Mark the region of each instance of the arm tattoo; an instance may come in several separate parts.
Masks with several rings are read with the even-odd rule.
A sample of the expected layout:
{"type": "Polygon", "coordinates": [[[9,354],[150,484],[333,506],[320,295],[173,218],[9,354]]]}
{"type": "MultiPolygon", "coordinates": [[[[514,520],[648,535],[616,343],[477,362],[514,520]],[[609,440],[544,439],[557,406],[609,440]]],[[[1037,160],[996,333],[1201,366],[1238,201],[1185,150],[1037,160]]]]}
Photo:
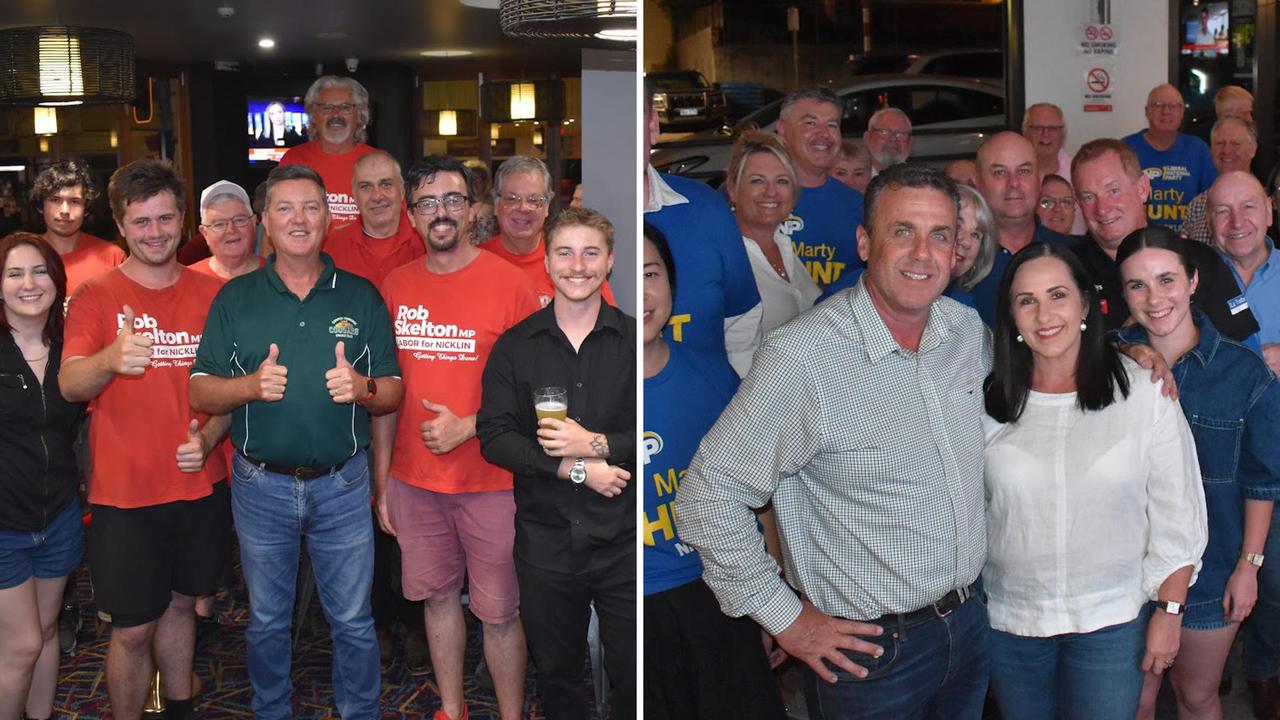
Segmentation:
{"type": "Polygon", "coordinates": [[[591,448],[597,457],[606,459],[609,455],[609,447],[607,439],[603,434],[595,434],[590,441],[591,448]]]}

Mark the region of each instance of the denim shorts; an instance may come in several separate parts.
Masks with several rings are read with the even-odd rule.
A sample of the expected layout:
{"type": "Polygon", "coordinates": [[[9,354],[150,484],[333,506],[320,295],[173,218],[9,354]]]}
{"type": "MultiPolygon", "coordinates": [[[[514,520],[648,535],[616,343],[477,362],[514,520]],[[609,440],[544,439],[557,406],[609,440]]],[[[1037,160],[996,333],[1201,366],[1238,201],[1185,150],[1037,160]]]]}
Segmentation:
{"type": "Polygon", "coordinates": [[[48,579],[66,576],[79,564],[83,551],[83,532],[79,501],[73,501],[44,528],[35,532],[0,530],[0,590],[16,587],[32,577],[48,579]]]}
{"type": "Polygon", "coordinates": [[[1187,604],[1182,624],[1182,629],[1205,631],[1221,629],[1235,623],[1226,620],[1223,608],[1223,596],[1219,596],[1213,599],[1187,604]]]}

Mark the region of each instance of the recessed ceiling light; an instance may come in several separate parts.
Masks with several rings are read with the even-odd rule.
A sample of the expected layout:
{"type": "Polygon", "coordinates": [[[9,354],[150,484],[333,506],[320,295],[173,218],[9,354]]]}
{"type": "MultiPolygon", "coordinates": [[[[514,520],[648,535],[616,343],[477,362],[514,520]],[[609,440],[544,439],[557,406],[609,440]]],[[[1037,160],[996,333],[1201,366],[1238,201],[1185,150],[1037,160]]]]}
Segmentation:
{"type": "Polygon", "coordinates": [[[499,0],[459,0],[463,5],[476,8],[496,10],[499,6],[499,0]]]}
{"type": "Polygon", "coordinates": [[[469,50],[448,49],[444,50],[427,50],[419,52],[421,56],[446,58],[472,55],[473,51],[469,50]]]}
{"type": "Polygon", "coordinates": [[[274,47],[276,43],[273,39],[264,37],[258,41],[258,47],[265,49],[270,49],[274,47]]]}

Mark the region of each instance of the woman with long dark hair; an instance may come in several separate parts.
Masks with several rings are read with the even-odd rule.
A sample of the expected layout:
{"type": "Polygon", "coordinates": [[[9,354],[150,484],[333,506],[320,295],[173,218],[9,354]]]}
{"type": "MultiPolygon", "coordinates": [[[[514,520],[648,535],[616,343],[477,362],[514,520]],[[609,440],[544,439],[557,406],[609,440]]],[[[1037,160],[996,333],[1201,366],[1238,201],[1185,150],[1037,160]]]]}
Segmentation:
{"type": "MultiPolygon", "coordinates": [[[[1269,530],[1274,499],[1280,495],[1280,443],[1276,443],[1276,429],[1280,427],[1280,384],[1254,351],[1220,334],[1206,315],[1192,304],[1191,296],[1200,280],[1189,254],[1189,241],[1166,227],[1150,226],[1126,236],[1116,255],[1128,307],[1137,324],[1121,329],[1122,342],[1152,345],[1170,367],[1178,387],[1181,408],[1194,435],[1208,513],[1208,543],[1197,582],[1190,588],[1181,635],[1182,658],[1170,671],[1180,718],[1210,720],[1223,717],[1218,691],[1222,670],[1240,623],[1251,613],[1258,597],[1258,575],[1269,530]]],[[[1138,717],[1153,718],[1162,677],[1148,673],[1138,717]]]]}
{"type": "Polygon", "coordinates": [[[0,718],[51,718],[59,660],[57,617],[67,576],[79,563],[82,552],[81,512],[76,494],[77,469],[72,446],[85,404],[65,402],[58,385],[66,280],[64,268],[56,252],[37,235],[16,232],[0,240],[0,298],[4,306],[0,318],[0,406],[0,718]]]}
{"type": "Polygon", "coordinates": [[[1051,244],[1032,244],[1015,255],[1004,272],[998,296],[992,374],[986,390],[987,430],[986,469],[988,560],[983,574],[992,628],[992,686],[1005,719],[1077,718],[1131,720],[1137,708],[1145,671],[1164,672],[1177,657],[1181,612],[1205,543],[1205,504],[1191,434],[1184,416],[1136,364],[1119,354],[1106,339],[1098,300],[1080,262],[1071,251],[1051,244]]]}

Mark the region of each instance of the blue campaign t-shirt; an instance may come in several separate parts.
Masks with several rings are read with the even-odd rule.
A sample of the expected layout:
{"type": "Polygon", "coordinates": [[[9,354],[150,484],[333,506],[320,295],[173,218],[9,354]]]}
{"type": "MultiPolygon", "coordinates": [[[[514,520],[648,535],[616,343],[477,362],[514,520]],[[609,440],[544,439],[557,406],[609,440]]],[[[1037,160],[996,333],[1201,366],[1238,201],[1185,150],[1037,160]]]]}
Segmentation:
{"type": "Polygon", "coordinates": [[[724,198],[708,185],[662,172],[661,178],[672,190],[686,198],[689,202],[665,206],[657,211],[644,213],[644,221],[657,227],[666,236],[676,266],[679,289],[674,299],[671,320],[665,332],[668,343],[684,343],[726,359],[724,320],[747,312],[761,302],[740,232],[724,198]]]}
{"type": "Polygon", "coordinates": [[[789,217],[783,221],[779,231],[791,240],[796,256],[804,263],[816,284],[824,289],[840,281],[844,273],[865,266],[857,251],[856,229],[862,219],[863,195],[829,176],[822,186],[814,188],[801,188],[799,195],[799,201],[789,217]]]}
{"type": "Polygon", "coordinates": [[[1141,168],[1150,180],[1151,194],[1146,202],[1147,218],[1150,223],[1162,225],[1178,230],[1186,220],[1188,208],[1192,200],[1211,186],[1217,176],[1208,146],[1197,137],[1179,133],[1171,147],[1163,152],[1155,150],[1143,136],[1142,131],[1123,138],[1137,153],[1141,168]]]}
{"type": "Polygon", "coordinates": [[[643,515],[641,531],[644,569],[643,594],[650,595],[692,582],[702,575],[702,563],[696,551],[681,542],[675,524],[673,504],[678,486],[702,438],[714,423],[736,390],[738,377],[728,363],[688,347],[671,344],[668,363],[656,376],[644,379],[643,460],[643,515]]]}

